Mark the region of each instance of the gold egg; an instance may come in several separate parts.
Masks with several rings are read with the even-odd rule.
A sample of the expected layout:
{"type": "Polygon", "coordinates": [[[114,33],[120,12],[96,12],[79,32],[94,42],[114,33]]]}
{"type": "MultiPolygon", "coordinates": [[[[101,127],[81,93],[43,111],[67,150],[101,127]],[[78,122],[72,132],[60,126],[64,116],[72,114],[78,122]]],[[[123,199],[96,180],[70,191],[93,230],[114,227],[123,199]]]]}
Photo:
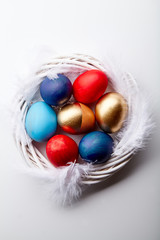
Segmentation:
{"type": "Polygon", "coordinates": [[[75,102],[77,103],[69,104],[68,104],[61,108],[61,109],[59,112],[57,117],[59,125],[61,126],[63,130],[69,133],[73,134],[84,133],[90,131],[94,128],[95,122],[95,117],[93,112],[90,108],[85,105],[81,103],[75,102]]]}
{"type": "Polygon", "coordinates": [[[118,93],[112,92],[108,93],[107,93],[100,98],[96,105],[95,112],[96,119],[100,128],[106,132],[111,133],[113,133],[119,130],[122,126],[127,114],[128,108],[127,103],[123,96],[118,93]]]}

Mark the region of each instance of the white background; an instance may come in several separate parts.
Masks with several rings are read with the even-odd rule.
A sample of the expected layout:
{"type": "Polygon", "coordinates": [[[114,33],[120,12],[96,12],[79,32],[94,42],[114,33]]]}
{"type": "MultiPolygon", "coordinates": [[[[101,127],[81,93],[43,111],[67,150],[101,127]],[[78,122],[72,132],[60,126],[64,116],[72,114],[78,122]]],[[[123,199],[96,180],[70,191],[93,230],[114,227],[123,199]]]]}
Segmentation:
{"type": "Polygon", "coordinates": [[[37,1],[7,0],[1,2],[0,11],[0,95],[2,104],[9,100],[10,84],[17,75],[31,67],[35,53],[41,49],[52,49],[58,53],[75,52],[88,53],[94,56],[108,56],[112,57],[126,69],[132,73],[150,97],[151,102],[148,111],[153,111],[153,118],[157,125],[147,148],[136,156],[127,166],[109,180],[104,189],[104,184],[93,188],[79,201],[71,207],[62,208],[58,207],[48,199],[38,182],[25,175],[16,172],[11,166],[16,163],[15,159],[21,161],[9,130],[3,108],[0,115],[0,159],[1,163],[0,172],[0,240],[59,240],[63,239],[72,240],[92,239],[109,240],[160,240],[159,224],[160,220],[160,192],[159,188],[160,178],[159,130],[160,120],[159,107],[160,73],[159,67],[160,59],[160,27],[159,20],[160,4],[159,0],[77,0],[41,0],[37,1]]]}

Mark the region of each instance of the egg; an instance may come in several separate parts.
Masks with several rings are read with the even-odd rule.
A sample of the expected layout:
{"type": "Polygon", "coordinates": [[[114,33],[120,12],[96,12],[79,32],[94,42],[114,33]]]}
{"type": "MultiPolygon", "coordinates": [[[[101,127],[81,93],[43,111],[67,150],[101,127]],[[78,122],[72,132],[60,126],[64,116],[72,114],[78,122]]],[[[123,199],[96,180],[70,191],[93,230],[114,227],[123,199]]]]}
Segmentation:
{"type": "Polygon", "coordinates": [[[113,151],[113,149],[114,143],[112,138],[107,134],[103,132],[99,131],[93,131],[84,136],[81,140],[79,144],[79,151],[80,155],[84,161],[95,164],[103,163],[107,161],[110,157],[113,151]]]}
{"type": "Polygon", "coordinates": [[[37,102],[33,104],[32,104],[28,111],[26,115],[25,122],[25,128],[27,133],[30,137],[31,138],[36,141],[39,142],[47,141],[50,138],[55,134],[57,126],[57,117],[55,111],[52,109],[53,108],[44,102],[37,102]]]}
{"type": "Polygon", "coordinates": [[[76,162],[78,158],[78,147],[75,141],[71,138],[65,135],[55,135],[49,140],[46,146],[46,150],[47,156],[51,163],[56,167],[64,166],[68,164],[70,162],[76,162]]]}
{"type": "Polygon", "coordinates": [[[96,101],[102,96],[106,89],[108,84],[108,79],[105,73],[99,70],[93,69],[94,70],[89,70],[78,76],[76,80],[74,81],[73,86],[73,94],[75,99],[79,102],[89,104],[87,103],[92,103],[96,101]]]}
{"type": "Polygon", "coordinates": [[[57,119],[58,119],[58,123],[64,131],[69,132],[67,133],[75,134],[82,133],[90,131],[94,128],[95,122],[95,117],[93,111],[87,106],[81,103],[75,102],[77,103],[69,104],[68,104],[61,108],[61,109],[58,114],[57,119]]]}
{"type": "Polygon", "coordinates": [[[118,93],[114,92],[109,92],[111,93],[107,93],[100,98],[96,105],[95,109],[95,113],[96,119],[100,128],[106,132],[111,133],[117,132],[121,128],[126,117],[128,108],[127,103],[123,96],[118,93]]]}
{"type": "Polygon", "coordinates": [[[64,75],[60,74],[58,74],[56,78],[50,79],[47,77],[46,76],[40,85],[40,92],[41,96],[46,103],[50,105],[57,106],[59,106],[65,104],[70,98],[72,94],[72,84],[70,80],[64,75]]]}

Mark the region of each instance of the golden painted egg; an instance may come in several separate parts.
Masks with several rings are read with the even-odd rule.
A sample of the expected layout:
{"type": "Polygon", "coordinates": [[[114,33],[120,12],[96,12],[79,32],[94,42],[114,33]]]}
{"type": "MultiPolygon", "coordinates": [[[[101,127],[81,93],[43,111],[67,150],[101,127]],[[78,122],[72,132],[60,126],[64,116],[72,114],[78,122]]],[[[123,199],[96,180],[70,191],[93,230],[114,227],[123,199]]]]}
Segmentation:
{"type": "Polygon", "coordinates": [[[61,108],[61,109],[58,114],[58,122],[59,124],[62,128],[65,131],[72,134],[77,134],[87,132],[93,130],[93,129],[95,125],[95,117],[93,112],[90,108],[85,105],[81,103],[75,102],[77,103],[69,104],[68,104],[61,108]]]}
{"type": "Polygon", "coordinates": [[[119,130],[120,130],[127,115],[128,108],[127,103],[123,96],[118,93],[112,92],[108,93],[107,93],[100,98],[96,105],[95,109],[95,113],[96,119],[100,128],[106,132],[111,133],[113,133],[119,130]]]}

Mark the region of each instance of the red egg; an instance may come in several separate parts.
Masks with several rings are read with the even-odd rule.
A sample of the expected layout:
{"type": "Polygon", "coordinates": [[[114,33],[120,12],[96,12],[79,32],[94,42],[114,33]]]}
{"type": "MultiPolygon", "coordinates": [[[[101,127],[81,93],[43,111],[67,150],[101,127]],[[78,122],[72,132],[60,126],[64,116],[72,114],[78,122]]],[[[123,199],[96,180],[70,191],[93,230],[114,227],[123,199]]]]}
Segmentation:
{"type": "Polygon", "coordinates": [[[73,86],[73,94],[76,100],[82,103],[92,103],[99,99],[102,96],[106,89],[108,84],[108,79],[106,75],[106,74],[99,70],[93,69],[94,70],[89,70],[78,76],[76,80],[74,81],[73,86]]]}
{"type": "Polygon", "coordinates": [[[55,136],[51,138],[48,142],[46,147],[46,151],[48,158],[52,164],[56,167],[64,166],[68,164],[67,163],[71,162],[75,162],[78,158],[78,147],[75,141],[69,137],[65,135],[55,135],[55,136]]]}

